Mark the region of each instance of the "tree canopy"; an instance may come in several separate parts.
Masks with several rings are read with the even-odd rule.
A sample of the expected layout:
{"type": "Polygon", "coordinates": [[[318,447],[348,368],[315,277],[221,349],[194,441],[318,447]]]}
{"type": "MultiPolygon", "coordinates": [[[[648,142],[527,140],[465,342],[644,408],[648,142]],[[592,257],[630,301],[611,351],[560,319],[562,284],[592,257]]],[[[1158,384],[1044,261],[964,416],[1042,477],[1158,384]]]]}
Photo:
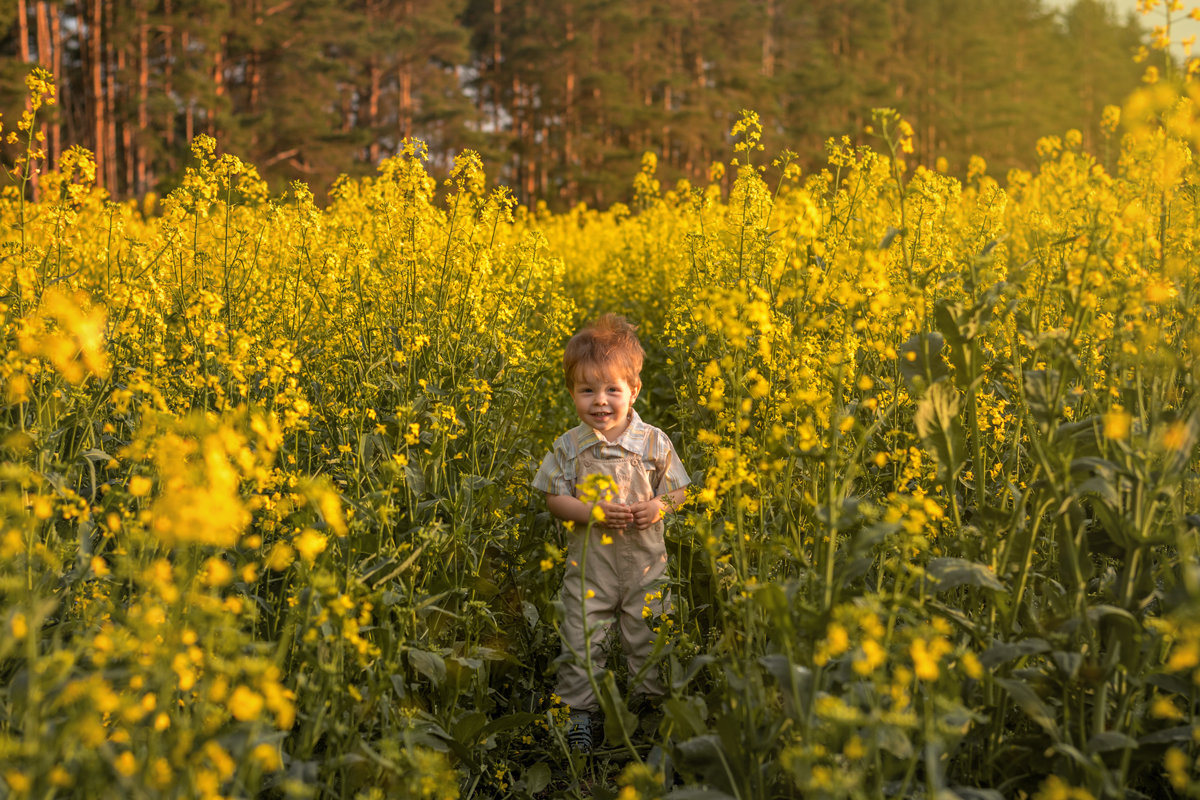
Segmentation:
{"type": "Polygon", "coordinates": [[[970,155],[982,155],[997,172],[1033,162],[1037,135],[1080,129],[1086,146],[1096,145],[1103,106],[1121,101],[1140,80],[1142,68],[1131,57],[1146,36],[1135,17],[1121,19],[1101,0],[1080,0],[1063,12],[1051,12],[1037,0],[637,0],[21,0],[0,15],[0,101],[9,129],[22,108],[21,77],[38,63],[55,75],[60,101],[44,126],[51,165],[69,144],[82,144],[97,153],[100,182],[117,198],[172,188],[187,162],[188,142],[200,132],[214,135],[222,148],[256,164],[274,186],[299,178],[320,190],[341,174],[361,174],[400,150],[407,136],[426,141],[435,175],[463,148],[479,150],[491,176],[511,186],[521,201],[543,200],[557,208],[578,202],[604,206],[622,199],[644,151],[656,152],[663,177],[700,179],[727,154],[730,125],[744,107],[761,114],[768,151],[790,148],[803,169],[821,163],[828,137],[860,136],[875,106],[896,108],[915,127],[916,160],[965,174],[970,155]]]}

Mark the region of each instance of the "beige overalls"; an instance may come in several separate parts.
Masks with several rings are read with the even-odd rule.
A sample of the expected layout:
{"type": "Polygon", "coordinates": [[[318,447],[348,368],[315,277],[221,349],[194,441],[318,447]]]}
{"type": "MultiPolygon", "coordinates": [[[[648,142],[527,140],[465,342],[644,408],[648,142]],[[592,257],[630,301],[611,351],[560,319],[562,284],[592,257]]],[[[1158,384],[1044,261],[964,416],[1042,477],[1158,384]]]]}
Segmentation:
{"type": "MultiPolygon", "coordinates": [[[[593,524],[589,532],[585,526],[578,526],[569,535],[567,566],[562,591],[564,617],[561,629],[565,659],[558,672],[558,694],[572,709],[595,710],[598,703],[585,670],[585,615],[589,634],[592,665],[598,678],[607,660],[601,644],[614,619],[617,623],[631,678],[641,669],[652,650],[655,635],[642,611],[648,605],[654,617],[662,613],[667,559],[664,540],[664,525],[661,520],[643,531],[632,527],[620,530],[593,524]],[[646,601],[646,596],[657,592],[658,596],[646,601]],[[610,544],[601,543],[606,536],[612,539],[610,544]],[[584,597],[590,589],[594,596],[584,597]]],[[[621,458],[599,459],[586,452],[579,454],[576,473],[578,482],[598,473],[614,480],[618,495],[612,501],[627,504],[651,500],[655,495],[641,457],[631,454],[621,458]]],[[[655,669],[650,669],[636,691],[659,696],[665,691],[655,669]]]]}

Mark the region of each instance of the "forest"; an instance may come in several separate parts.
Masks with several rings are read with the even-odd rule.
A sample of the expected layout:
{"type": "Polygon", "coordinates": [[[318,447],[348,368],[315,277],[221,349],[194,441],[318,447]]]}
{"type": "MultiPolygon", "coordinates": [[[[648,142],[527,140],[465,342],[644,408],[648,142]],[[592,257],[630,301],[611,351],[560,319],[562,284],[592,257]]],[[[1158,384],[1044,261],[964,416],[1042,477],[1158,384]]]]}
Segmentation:
{"type": "Polygon", "coordinates": [[[445,176],[457,152],[471,148],[522,203],[564,208],[582,202],[601,208],[626,199],[644,152],[656,152],[662,178],[702,183],[729,145],[729,127],[744,108],[759,113],[768,152],[792,151],[803,170],[823,163],[828,138],[861,137],[874,107],[895,108],[915,126],[916,161],[963,176],[971,155],[983,156],[995,174],[1032,165],[1035,135],[1080,130],[1085,148],[1100,149],[1100,111],[1138,87],[1144,66],[1133,59],[1148,34],[1133,15],[1121,19],[1107,2],[1080,0],[1060,13],[1035,0],[650,0],[636,3],[601,0],[73,0],[10,0],[0,5],[0,107],[10,130],[25,100],[23,78],[37,64],[54,75],[60,102],[41,115],[50,169],[71,142],[95,152],[98,183],[117,199],[167,193],[177,186],[188,163],[189,144],[200,132],[213,136],[225,150],[255,164],[275,190],[301,179],[322,197],[339,175],[363,176],[414,139],[426,144],[431,174],[445,176]]]}

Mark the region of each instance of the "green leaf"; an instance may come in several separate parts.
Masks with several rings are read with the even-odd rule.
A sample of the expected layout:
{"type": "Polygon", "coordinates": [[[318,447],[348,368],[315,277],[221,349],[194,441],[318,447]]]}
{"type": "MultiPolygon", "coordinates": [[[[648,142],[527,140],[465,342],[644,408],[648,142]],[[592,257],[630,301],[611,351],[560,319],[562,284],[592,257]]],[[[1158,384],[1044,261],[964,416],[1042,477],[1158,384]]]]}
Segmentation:
{"type": "Polygon", "coordinates": [[[950,790],[962,800],[1004,800],[1004,795],[997,790],[977,787],[953,786],[950,790]]]}
{"type": "Polygon", "coordinates": [[[892,244],[897,235],[901,233],[900,229],[893,226],[889,226],[886,231],[879,245],[879,250],[887,250],[892,244]]]}
{"type": "Polygon", "coordinates": [[[877,747],[890,753],[899,759],[906,760],[912,757],[914,749],[911,739],[903,730],[893,725],[882,725],[874,731],[875,743],[877,747]]]}
{"type": "Polygon", "coordinates": [[[770,654],[758,658],[759,663],[775,678],[784,694],[785,701],[789,707],[789,712],[806,713],[806,708],[795,709],[791,708],[793,702],[798,701],[804,703],[812,683],[812,673],[807,667],[792,663],[785,654],[770,654]]]}
{"type": "Polygon", "coordinates": [[[1052,646],[1042,638],[1029,638],[1013,642],[996,642],[981,655],[980,660],[984,667],[990,669],[1017,658],[1050,651],[1052,646]]]}
{"type": "Polygon", "coordinates": [[[673,798],[676,800],[736,800],[733,796],[719,790],[710,788],[679,788],[668,793],[666,797],[673,798]]]}
{"type": "Polygon", "coordinates": [[[1051,653],[1051,657],[1056,667],[1063,678],[1067,681],[1074,681],[1077,677],[1082,666],[1084,658],[1083,654],[1078,652],[1057,650],[1051,653]]]}
{"type": "Polygon", "coordinates": [[[1153,732],[1139,737],[1138,742],[1139,746],[1168,744],[1182,742],[1191,742],[1193,737],[1193,729],[1191,725],[1183,725],[1153,732]]]}
{"type": "Polygon", "coordinates": [[[1024,391],[1027,406],[1035,421],[1039,423],[1043,431],[1049,430],[1060,418],[1062,403],[1059,373],[1055,370],[1025,370],[1023,374],[1024,391]]]}
{"type": "Polygon", "coordinates": [[[914,419],[919,434],[927,450],[934,455],[938,465],[939,480],[945,485],[953,481],[964,463],[965,451],[963,426],[959,419],[960,403],[958,392],[947,382],[938,382],[930,386],[918,404],[914,419]]]}
{"type": "Polygon", "coordinates": [[[928,332],[913,335],[899,348],[898,361],[900,372],[910,387],[930,386],[948,375],[949,371],[941,355],[945,340],[941,334],[934,332],[928,332]]]}
{"type": "Polygon", "coordinates": [[[1007,591],[1007,587],[987,565],[976,563],[960,558],[945,557],[932,559],[927,566],[927,573],[936,579],[935,592],[940,593],[962,585],[970,585],[1002,592],[1007,591]]]}
{"type": "Polygon", "coordinates": [[[1029,718],[1040,726],[1057,741],[1062,739],[1052,711],[1042,698],[1028,685],[1018,680],[1002,678],[995,678],[995,682],[1003,688],[1017,705],[1029,718]]]}
{"type": "Polygon", "coordinates": [[[710,654],[700,654],[693,658],[688,664],[687,669],[680,678],[672,680],[672,687],[677,690],[682,690],[694,679],[704,667],[716,661],[716,658],[710,654]]]}
{"type": "Polygon", "coordinates": [[[1146,683],[1157,687],[1169,692],[1188,697],[1192,689],[1191,682],[1178,676],[1165,673],[1156,673],[1149,676],[1145,679],[1146,683]]]}
{"type": "Polygon", "coordinates": [[[850,552],[855,555],[873,555],[873,548],[878,544],[884,541],[886,537],[900,530],[903,526],[898,522],[879,521],[863,527],[856,532],[852,533],[850,539],[850,552]]]}
{"type": "Polygon", "coordinates": [[[464,714],[453,722],[451,733],[455,739],[465,744],[473,743],[479,733],[487,722],[487,717],[483,712],[473,711],[464,714]]]}
{"type": "Polygon", "coordinates": [[[719,737],[714,734],[704,734],[680,742],[676,747],[683,763],[692,765],[711,764],[719,760],[722,756],[722,745],[719,737]]]}
{"type": "Polygon", "coordinates": [[[783,587],[777,583],[770,583],[761,585],[753,594],[753,599],[756,603],[776,625],[786,626],[790,624],[790,613],[791,607],[783,587]]]}
{"type": "Polygon", "coordinates": [[[937,303],[934,310],[935,323],[945,338],[948,356],[955,368],[954,381],[965,390],[971,379],[974,365],[970,343],[977,333],[977,328],[970,325],[968,320],[964,320],[962,305],[943,300],[937,303]]]}
{"type": "Polygon", "coordinates": [[[535,795],[541,792],[550,784],[552,777],[551,768],[544,762],[539,762],[526,769],[523,775],[522,780],[525,789],[530,795],[535,795]]]}
{"type": "Polygon", "coordinates": [[[1105,731],[1092,736],[1086,744],[1087,753],[1098,753],[1135,748],[1138,744],[1137,740],[1119,731],[1105,731]]]}
{"type": "Polygon", "coordinates": [[[542,718],[541,714],[530,712],[518,712],[499,717],[489,722],[481,728],[480,733],[485,737],[501,732],[525,727],[542,718]]]}
{"type": "Polygon", "coordinates": [[[415,497],[420,498],[426,493],[426,485],[425,476],[419,465],[413,460],[408,463],[405,468],[406,483],[413,493],[415,497]]]}
{"type": "Polygon", "coordinates": [[[612,671],[604,672],[599,684],[598,702],[604,714],[604,729],[606,741],[614,745],[623,744],[626,738],[636,730],[639,719],[629,711],[621,695],[612,671]]]}
{"type": "Polygon", "coordinates": [[[702,735],[708,730],[704,720],[707,716],[707,708],[702,698],[697,696],[688,696],[680,699],[672,698],[665,700],[663,704],[664,716],[671,724],[677,728],[677,735],[681,738],[694,738],[702,735]]]}
{"type": "Polygon", "coordinates": [[[1092,766],[1092,762],[1085,753],[1073,746],[1064,742],[1058,742],[1050,748],[1051,751],[1067,757],[1076,763],[1080,768],[1087,769],[1092,766]]]}
{"type": "Polygon", "coordinates": [[[407,654],[410,666],[419,673],[428,678],[433,685],[439,686],[444,682],[446,675],[446,664],[440,655],[427,651],[408,649],[407,654]]]}

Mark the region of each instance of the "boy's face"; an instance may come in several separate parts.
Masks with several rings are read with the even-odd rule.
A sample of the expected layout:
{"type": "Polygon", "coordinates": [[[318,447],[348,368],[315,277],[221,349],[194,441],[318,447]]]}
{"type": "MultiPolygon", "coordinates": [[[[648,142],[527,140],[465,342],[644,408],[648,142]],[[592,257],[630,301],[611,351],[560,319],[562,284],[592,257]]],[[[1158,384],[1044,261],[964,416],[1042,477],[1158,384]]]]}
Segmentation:
{"type": "Polygon", "coordinates": [[[579,418],[598,432],[607,440],[612,441],[621,435],[628,427],[632,404],[640,389],[640,383],[631,385],[626,377],[609,368],[578,369],[571,392],[579,418]]]}

